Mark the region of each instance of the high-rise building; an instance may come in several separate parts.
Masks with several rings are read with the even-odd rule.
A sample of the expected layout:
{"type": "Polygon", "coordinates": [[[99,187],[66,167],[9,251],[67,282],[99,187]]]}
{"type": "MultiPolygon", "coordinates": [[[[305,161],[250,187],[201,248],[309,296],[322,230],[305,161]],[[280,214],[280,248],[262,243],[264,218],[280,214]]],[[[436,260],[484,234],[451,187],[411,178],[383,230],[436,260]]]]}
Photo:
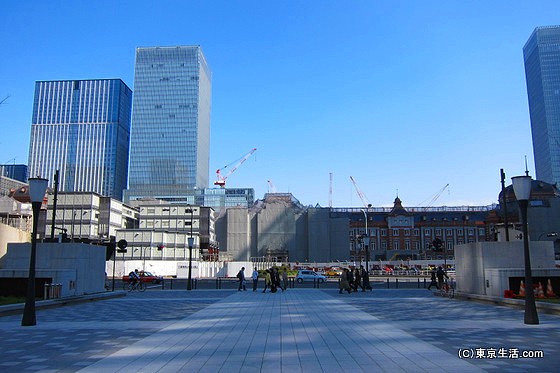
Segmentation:
{"type": "Polygon", "coordinates": [[[92,80],[36,81],[33,110],[29,157],[29,177],[40,176],[49,179],[49,184],[53,187],[55,171],[59,169],[59,190],[69,192],[93,192],[120,200],[127,183],[128,157],[132,93],[129,87],[120,79],[98,79],[92,80]]]}
{"type": "Polygon", "coordinates": [[[140,48],[136,50],[133,109],[131,134],[129,186],[124,195],[125,202],[146,197],[153,197],[169,201],[193,203],[193,189],[203,189],[208,187],[211,97],[211,74],[200,46],[179,46],[175,47],[160,47],[140,48]]]}
{"type": "Polygon", "coordinates": [[[530,115],[536,173],[536,179],[551,183],[560,183],[560,26],[548,26],[546,27],[537,27],[523,48],[530,115]]]}
{"type": "Polygon", "coordinates": [[[26,183],[28,176],[28,169],[27,165],[21,164],[5,164],[0,166],[0,176],[5,176],[10,178],[16,180],[26,183]]]}

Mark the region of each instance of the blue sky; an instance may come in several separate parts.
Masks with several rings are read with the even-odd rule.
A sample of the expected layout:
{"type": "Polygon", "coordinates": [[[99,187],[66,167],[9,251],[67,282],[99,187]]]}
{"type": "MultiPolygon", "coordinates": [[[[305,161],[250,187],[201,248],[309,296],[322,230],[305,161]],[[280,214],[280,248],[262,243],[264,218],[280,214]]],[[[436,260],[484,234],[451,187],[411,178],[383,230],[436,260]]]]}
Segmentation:
{"type": "Polygon", "coordinates": [[[559,24],[560,4],[556,1],[327,1],[242,1],[226,0],[204,1],[12,1],[3,3],[0,15],[0,99],[10,96],[0,108],[0,163],[27,163],[34,87],[35,80],[120,78],[133,89],[135,48],[145,46],[201,45],[213,73],[210,179],[215,180],[215,170],[237,159],[255,147],[259,149],[228,179],[228,187],[253,187],[258,199],[271,189],[266,180],[271,180],[277,192],[290,192],[305,205],[329,206],[330,173],[332,173],[332,205],[336,207],[359,207],[363,205],[350,180],[351,175],[373,206],[390,206],[398,193],[405,206],[484,205],[495,203],[500,189],[499,169],[504,167],[507,177],[523,174],[526,155],[530,173],[534,176],[533,158],[522,49],[535,27],[559,24]],[[448,184],[437,200],[431,200],[448,184]]]}

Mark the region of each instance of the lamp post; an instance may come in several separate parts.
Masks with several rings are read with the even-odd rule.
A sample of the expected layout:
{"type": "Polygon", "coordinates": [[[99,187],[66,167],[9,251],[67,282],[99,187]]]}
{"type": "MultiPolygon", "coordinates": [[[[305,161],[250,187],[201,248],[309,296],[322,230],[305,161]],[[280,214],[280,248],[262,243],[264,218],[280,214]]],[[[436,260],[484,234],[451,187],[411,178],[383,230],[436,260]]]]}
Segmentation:
{"type": "Polygon", "coordinates": [[[370,243],[370,239],[368,229],[367,214],[366,210],[362,209],[361,211],[363,212],[365,219],[365,234],[363,238],[364,245],[365,251],[365,263],[366,271],[369,276],[369,256],[368,247],[370,243]]]}
{"type": "Polygon", "coordinates": [[[523,228],[524,253],[525,269],[525,305],[524,324],[539,324],[539,321],[535,302],[531,268],[530,259],[527,216],[528,204],[531,192],[532,179],[527,172],[527,176],[520,176],[512,177],[512,181],[514,192],[520,208],[523,228]]]}
{"type": "Polygon", "coordinates": [[[36,325],[35,298],[36,249],[37,233],[40,209],[48,186],[48,180],[41,178],[28,178],[29,188],[29,193],[32,205],[33,217],[30,260],[26,300],[21,325],[24,326],[32,326],[36,325]]]}
{"type": "Polygon", "coordinates": [[[188,237],[189,257],[188,275],[187,284],[187,290],[192,290],[192,285],[191,281],[192,275],[192,251],[194,244],[194,239],[192,235],[193,217],[193,209],[191,205],[190,204],[188,205],[190,212],[190,236],[188,237]]]}

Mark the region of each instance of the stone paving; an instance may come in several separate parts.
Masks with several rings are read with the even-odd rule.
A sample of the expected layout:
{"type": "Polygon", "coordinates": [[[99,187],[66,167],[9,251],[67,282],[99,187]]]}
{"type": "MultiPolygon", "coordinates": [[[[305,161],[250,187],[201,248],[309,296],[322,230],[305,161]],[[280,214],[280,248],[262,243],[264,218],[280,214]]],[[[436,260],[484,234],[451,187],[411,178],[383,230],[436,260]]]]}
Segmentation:
{"type": "Polygon", "coordinates": [[[189,292],[182,290],[151,290],[144,293],[132,293],[124,297],[37,311],[37,326],[20,327],[21,315],[0,316],[0,372],[74,372],[78,371],[133,372],[345,372],[433,372],[437,371],[460,372],[557,372],[560,361],[560,316],[539,314],[541,325],[523,325],[523,310],[434,296],[425,289],[387,290],[341,295],[334,289],[290,289],[284,293],[239,292],[230,290],[198,290],[189,292]],[[544,354],[543,358],[514,358],[517,350],[544,354]],[[459,358],[459,351],[466,356],[478,353],[485,358],[459,358]],[[496,358],[487,357],[495,351],[496,358]]]}

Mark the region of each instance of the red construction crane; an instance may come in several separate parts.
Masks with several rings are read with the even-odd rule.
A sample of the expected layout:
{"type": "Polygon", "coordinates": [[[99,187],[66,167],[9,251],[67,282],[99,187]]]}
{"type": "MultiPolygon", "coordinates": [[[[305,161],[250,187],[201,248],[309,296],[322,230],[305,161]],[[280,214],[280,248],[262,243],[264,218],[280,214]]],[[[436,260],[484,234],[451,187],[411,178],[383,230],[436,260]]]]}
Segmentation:
{"type": "Polygon", "coordinates": [[[365,207],[367,207],[371,206],[371,204],[367,198],[362,191],[361,191],[356,182],[352,176],[350,176],[350,178],[356,190],[356,191],[365,207]]]}
{"type": "Polygon", "coordinates": [[[214,185],[217,185],[223,188],[224,188],[226,183],[226,179],[234,172],[235,172],[237,168],[251,156],[251,155],[258,149],[254,148],[245,155],[239,159],[221,168],[216,171],[217,179],[214,183],[214,185]],[[230,169],[228,173],[224,176],[220,173],[227,168],[233,164],[235,164],[233,168],[230,169]]]}

